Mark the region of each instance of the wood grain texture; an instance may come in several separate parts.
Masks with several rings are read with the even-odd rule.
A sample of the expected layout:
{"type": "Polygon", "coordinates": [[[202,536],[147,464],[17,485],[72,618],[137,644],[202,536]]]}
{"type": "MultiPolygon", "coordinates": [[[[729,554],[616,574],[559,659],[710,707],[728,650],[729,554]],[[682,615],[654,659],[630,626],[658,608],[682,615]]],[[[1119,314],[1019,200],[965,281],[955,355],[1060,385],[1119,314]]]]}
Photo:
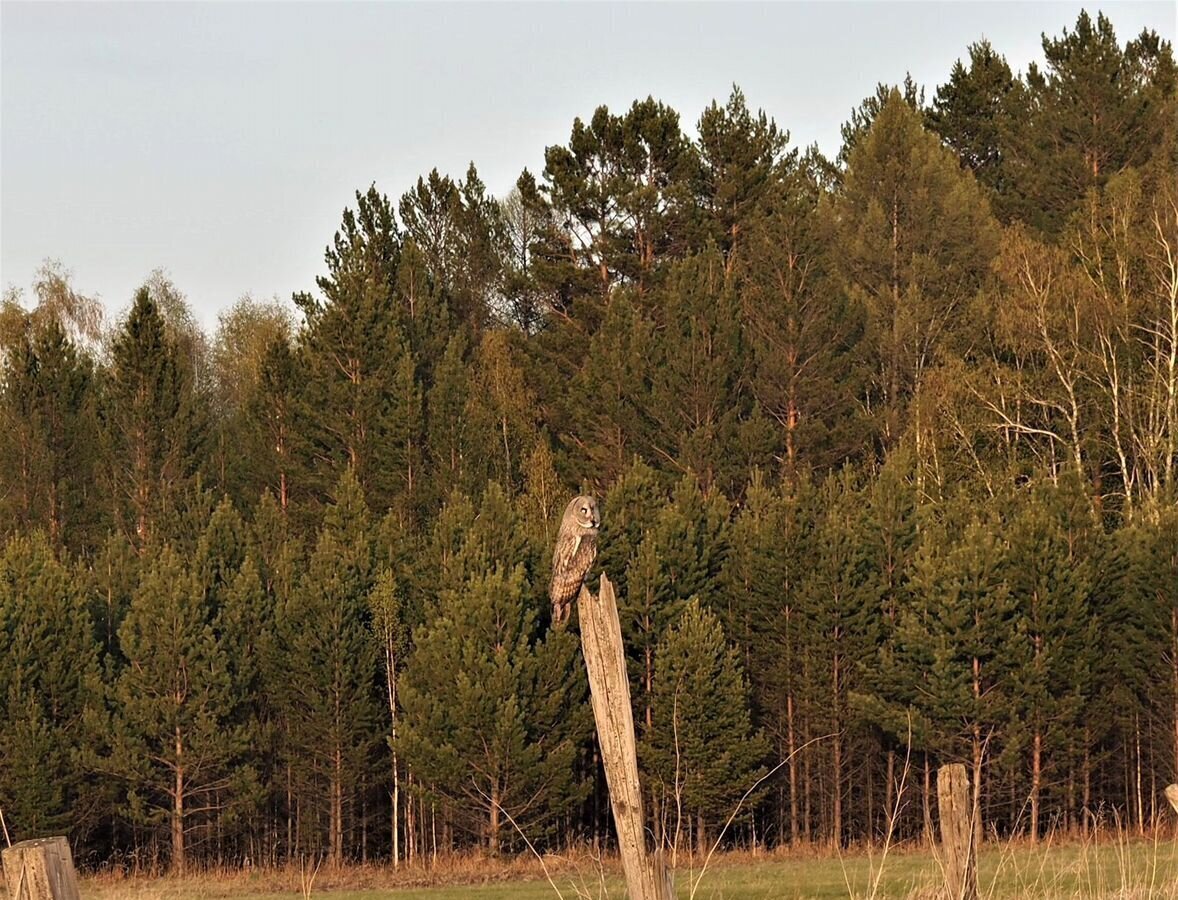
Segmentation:
{"type": "Polygon", "coordinates": [[[976,853],[973,837],[972,808],[968,774],[963,764],[950,764],[941,767],[937,774],[937,794],[946,887],[949,900],[978,900],[976,853]]]}
{"type": "Polygon", "coordinates": [[[9,894],[9,900],[80,900],[77,878],[68,841],[65,837],[50,837],[17,843],[3,850],[2,855],[5,880],[9,894]]]}
{"type": "Polygon", "coordinates": [[[644,810],[637,766],[635,733],[624,650],[614,588],[603,574],[597,598],[583,585],[577,598],[583,652],[589,679],[592,703],[626,883],[631,900],[672,900],[674,894],[671,877],[661,853],[649,851],[646,844],[644,810]]]}

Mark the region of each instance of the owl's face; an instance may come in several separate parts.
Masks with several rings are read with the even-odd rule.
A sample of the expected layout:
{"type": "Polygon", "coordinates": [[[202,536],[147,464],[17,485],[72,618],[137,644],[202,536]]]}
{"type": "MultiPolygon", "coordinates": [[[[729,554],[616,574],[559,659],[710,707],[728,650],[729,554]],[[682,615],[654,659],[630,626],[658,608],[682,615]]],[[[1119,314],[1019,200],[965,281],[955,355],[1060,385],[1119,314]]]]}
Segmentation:
{"type": "Polygon", "coordinates": [[[595,533],[600,526],[600,517],[597,503],[595,498],[591,496],[576,496],[566,508],[563,518],[563,523],[575,525],[581,531],[585,533],[595,533]]]}

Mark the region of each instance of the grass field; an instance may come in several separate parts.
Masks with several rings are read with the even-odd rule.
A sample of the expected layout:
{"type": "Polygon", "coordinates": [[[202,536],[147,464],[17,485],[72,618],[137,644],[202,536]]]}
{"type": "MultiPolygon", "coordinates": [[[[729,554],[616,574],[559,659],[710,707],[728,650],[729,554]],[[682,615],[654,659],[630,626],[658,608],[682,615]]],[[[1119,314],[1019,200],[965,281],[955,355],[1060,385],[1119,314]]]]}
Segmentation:
{"type": "MultiPolygon", "coordinates": [[[[981,855],[980,876],[983,898],[1118,898],[1178,900],[1178,841],[1168,835],[1153,841],[1026,847],[991,847],[981,855]]],[[[693,895],[700,900],[769,900],[773,898],[934,898],[940,874],[936,859],[926,851],[895,849],[881,865],[879,853],[825,858],[772,858],[756,860],[742,854],[713,861],[693,895]]],[[[335,900],[458,900],[540,900],[544,898],[582,898],[623,897],[621,882],[610,865],[604,873],[589,857],[576,861],[552,861],[554,887],[545,880],[539,866],[526,860],[506,866],[472,862],[457,867],[450,876],[470,883],[446,886],[405,886],[407,874],[396,875],[377,867],[347,870],[334,876],[321,870],[313,882],[311,896],[335,900]],[[482,870],[494,883],[474,884],[482,870]]],[[[212,875],[180,879],[114,879],[107,875],[84,880],[82,897],[102,900],[295,900],[304,896],[298,871],[212,875]]],[[[688,898],[699,868],[680,867],[675,877],[679,898],[688,898]]]]}

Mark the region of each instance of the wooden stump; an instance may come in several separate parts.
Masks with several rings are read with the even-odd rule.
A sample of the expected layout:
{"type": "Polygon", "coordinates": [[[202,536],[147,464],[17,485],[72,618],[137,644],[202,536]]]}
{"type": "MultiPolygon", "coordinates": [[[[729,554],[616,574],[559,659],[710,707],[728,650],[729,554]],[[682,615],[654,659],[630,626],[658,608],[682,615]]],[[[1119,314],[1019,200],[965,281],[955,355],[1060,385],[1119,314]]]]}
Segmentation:
{"type": "Polygon", "coordinates": [[[978,900],[976,854],[977,850],[973,840],[973,827],[969,780],[965,766],[960,763],[941,766],[937,774],[937,794],[945,880],[949,900],[978,900]]]}
{"type": "Polygon", "coordinates": [[[17,843],[2,851],[3,865],[9,900],[80,900],[76,875],[68,842],[65,837],[51,837],[17,843]]]}
{"type": "Polygon", "coordinates": [[[661,853],[651,853],[646,846],[643,802],[637,767],[635,735],[624,649],[614,589],[607,577],[602,575],[599,596],[595,596],[583,585],[577,601],[583,653],[587,669],[594,715],[627,888],[631,900],[674,900],[672,882],[661,853]]]}

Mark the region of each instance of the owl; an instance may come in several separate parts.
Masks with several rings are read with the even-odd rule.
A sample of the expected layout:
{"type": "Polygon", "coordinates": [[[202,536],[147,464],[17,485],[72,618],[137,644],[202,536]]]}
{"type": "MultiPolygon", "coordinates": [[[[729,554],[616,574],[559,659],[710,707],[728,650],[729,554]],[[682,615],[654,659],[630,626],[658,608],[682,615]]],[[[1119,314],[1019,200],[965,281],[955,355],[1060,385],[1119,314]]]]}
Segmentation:
{"type": "Polygon", "coordinates": [[[596,499],[590,496],[577,496],[568,505],[563,514],[553,557],[553,572],[549,593],[553,606],[553,624],[562,625],[568,620],[573,600],[578,594],[585,577],[595,558],[597,550],[597,537],[600,520],[596,499]]]}

